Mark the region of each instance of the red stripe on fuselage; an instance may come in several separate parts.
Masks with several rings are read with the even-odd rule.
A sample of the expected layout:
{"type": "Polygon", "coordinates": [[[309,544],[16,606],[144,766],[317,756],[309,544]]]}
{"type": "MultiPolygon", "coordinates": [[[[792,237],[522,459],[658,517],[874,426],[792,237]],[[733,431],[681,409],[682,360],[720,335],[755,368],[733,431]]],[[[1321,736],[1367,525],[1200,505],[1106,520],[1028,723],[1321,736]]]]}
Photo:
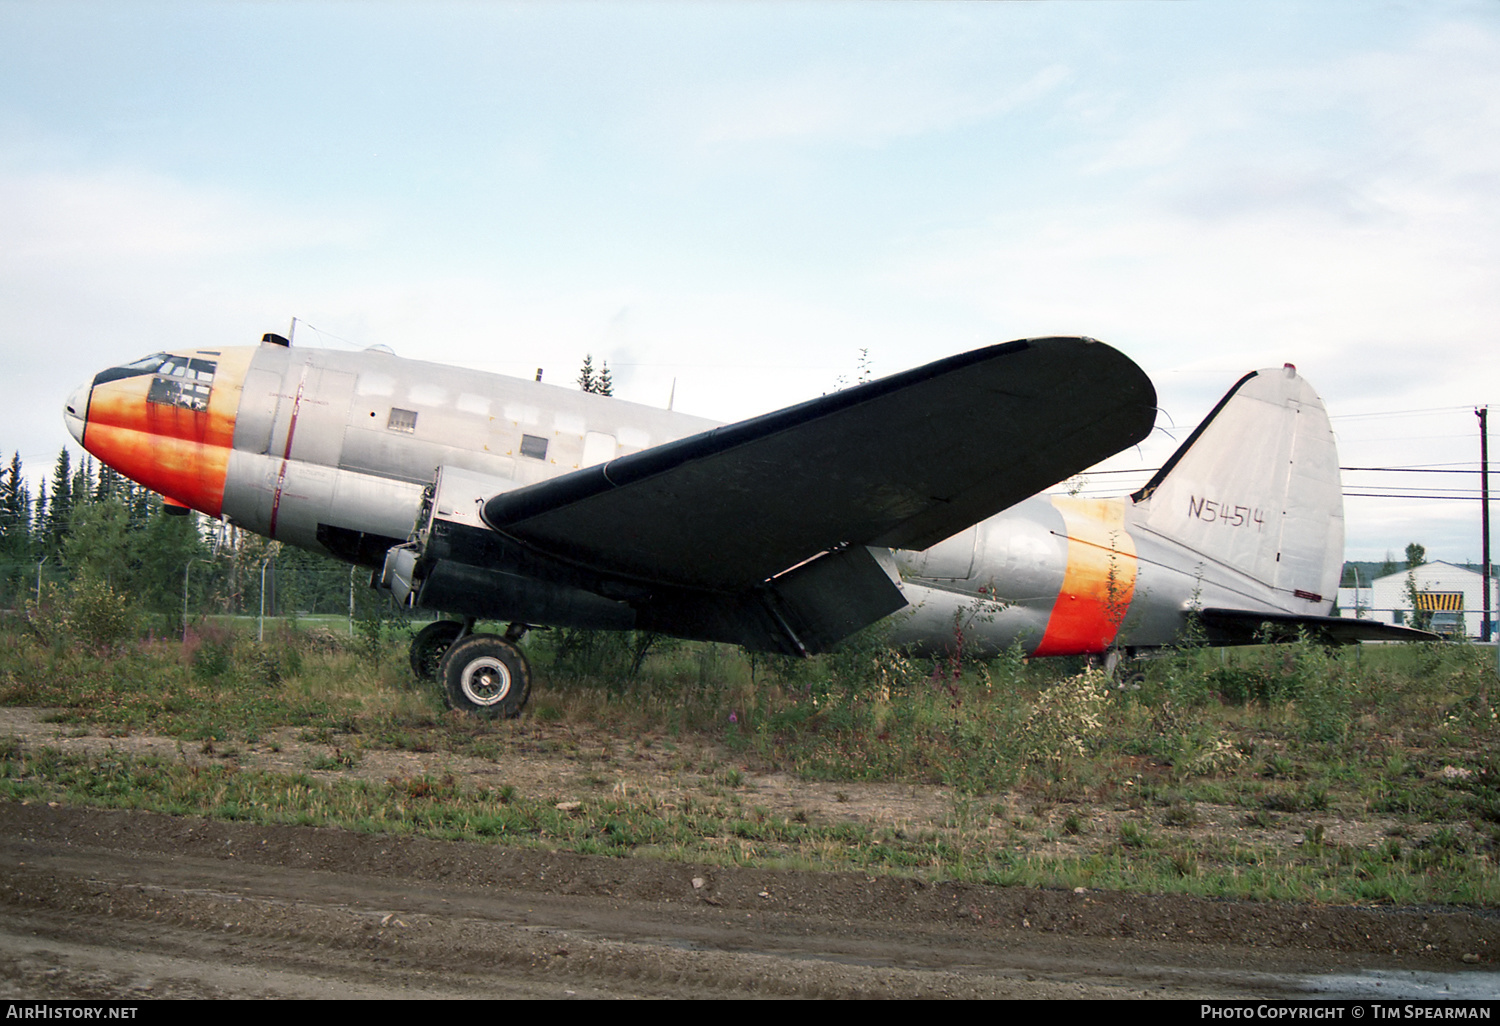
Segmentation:
{"type": "Polygon", "coordinates": [[[304,392],[308,366],[304,362],[290,415],[283,456],[280,464],[269,519],[268,536],[274,540],[276,536],[276,529],[283,489],[291,454],[297,421],[304,392]]]}
{"type": "Polygon", "coordinates": [[[1041,656],[1101,653],[1116,639],[1133,597],[1137,568],[1134,541],[1125,529],[1123,499],[1093,500],[1055,495],[1053,504],[1063,516],[1067,541],[1067,568],[1043,637],[1034,654],[1041,656]]]}

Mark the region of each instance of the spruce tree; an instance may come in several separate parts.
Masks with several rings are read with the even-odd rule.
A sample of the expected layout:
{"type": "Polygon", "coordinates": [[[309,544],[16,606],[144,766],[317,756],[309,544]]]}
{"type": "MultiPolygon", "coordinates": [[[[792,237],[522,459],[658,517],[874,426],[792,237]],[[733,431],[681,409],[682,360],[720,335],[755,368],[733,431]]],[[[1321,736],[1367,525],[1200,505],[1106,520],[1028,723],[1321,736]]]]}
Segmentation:
{"type": "Polygon", "coordinates": [[[29,555],[30,541],[30,499],[18,451],[12,459],[0,482],[0,547],[6,557],[23,558],[29,555]]]}
{"type": "Polygon", "coordinates": [[[86,455],[84,460],[79,465],[74,474],[70,490],[75,508],[92,502],[95,485],[95,465],[92,455],[86,455]]]}
{"type": "Polygon", "coordinates": [[[55,556],[61,553],[62,545],[70,526],[73,508],[71,458],[65,445],[60,451],[54,470],[51,496],[46,523],[45,544],[49,555],[55,556]]]}
{"type": "Polygon", "coordinates": [[[33,553],[39,555],[46,543],[46,530],[48,522],[48,499],[47,480],[44,476],[41,482],[34,508],[32,522],[32,533],[33,553]]]}
{"type": "Polygon", "coordinates": [[[607,361],[602,362],[602,370],[596,373],[593,363],[591,354],[585,354],[578,381],[580,389],[585,392],[609,396],[613,394],[612,376],[607,361]]]}
{"type": "Polygon", "coordinates": [[[13,456],[9,467],[0,476],[0,602],[16,606],[18,596],[24,594],[30,568],[32,544],[30,518],[30,497],[18,453],[13,456]]]}

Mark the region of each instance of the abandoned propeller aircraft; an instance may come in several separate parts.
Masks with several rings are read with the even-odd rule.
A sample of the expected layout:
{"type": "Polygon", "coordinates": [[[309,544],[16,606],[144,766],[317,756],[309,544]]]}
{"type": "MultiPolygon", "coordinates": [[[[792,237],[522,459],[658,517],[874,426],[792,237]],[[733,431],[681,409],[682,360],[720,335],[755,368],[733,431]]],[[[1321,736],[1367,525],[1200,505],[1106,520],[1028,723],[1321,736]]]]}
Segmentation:
{"type": "Polygon", "coordinates": [[[1321,401],[1291,367],[1246,375],[1144,489],[1114,501],[1032,496],[1144,438],[1154,426],[1156,393],[1143,371],[1111,346],[1086,338],[1030,338],[972,351],[729,426],[571,389],[367,352],[299,349],[271,334],[259,346],[166,351],[101,372],[69,397],[64,418],[74,438],[104,463],[163,495],[170,507],[195,509],[271,538],[374,568],[374,583],[404,605],[461,616],[431,623],[412,642],[413,670],[441,680],[450,706],[493,717],[518,715],[529,697],[532,671],[516,642],[532,625],[644,630],[798,656],[826,651],[851,633],[909,606],[893,625],[896,641],[938,650],[960,630],[982,651],[1022,643],[1033,655],[1090,654],[1172,644],[1195,611],[1211,641],[1249,641],[1264,623],[1321,628],[1339,638],[1370,637],[1378,625],[1327,618],[1342,562],[1342,502],[1333,437],[1321,401]],[[509,622],[505,636],[472,633],[478,618],[509,622]]]}

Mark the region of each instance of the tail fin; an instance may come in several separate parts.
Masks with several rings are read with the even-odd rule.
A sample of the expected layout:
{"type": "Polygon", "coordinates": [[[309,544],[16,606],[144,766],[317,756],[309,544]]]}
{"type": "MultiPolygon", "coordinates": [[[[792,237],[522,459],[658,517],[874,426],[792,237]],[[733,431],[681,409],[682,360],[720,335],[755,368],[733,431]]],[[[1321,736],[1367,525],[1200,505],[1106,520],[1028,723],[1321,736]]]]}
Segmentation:
{"type": "Polygon", "coordinates": [[[1341,481],[1335,442],[1326,409],[1311,387],[1289,363],[1283,369],[1252,372],[1239,381],[1150,481],[1132,497],[1147,529],[1177,542],[1211,562],[1247,575],[1274,590],[1282,607],[1300,612],[1326,612],[1331,606],[1342,570],[1344,528],[1341,481]]]}

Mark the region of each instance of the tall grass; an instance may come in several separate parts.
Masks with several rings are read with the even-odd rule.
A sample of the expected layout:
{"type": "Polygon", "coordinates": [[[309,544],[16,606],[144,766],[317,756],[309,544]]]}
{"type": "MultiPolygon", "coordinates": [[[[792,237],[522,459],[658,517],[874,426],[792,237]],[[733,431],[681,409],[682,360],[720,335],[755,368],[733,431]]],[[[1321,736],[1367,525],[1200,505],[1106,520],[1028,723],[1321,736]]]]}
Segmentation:
{"type": "MultiPolygon", "coordinates": [[[[404,630],[351,639],[346,632],[277,626],[258,644],[252,632],[205,622],[181,638],[142,637],[112,649],[78,647],[12,620],[0,621],[0,704],[43,706],[96,732],[149,732],[203,741],[254,740],[288,725],[319,739],[357,731],[362,746],[489,755],[556,726],[605,725],[616,735],[665,734],[723,747],[738,764],[788,772],[810,780],[933,783],[948,787],[965,809],[940,837],[902,837],[872,829],[851,841],[807,824],[775,824],[732,800],[739,781],[724,777],[713,811],[624,802],[587,829],[561,823],[524,831],[485,802],[515,805],[535,798],[472,795],[428,782],[416,796],[364,784],[350,810],[330,812],[331,791],[310,799],[292,784],[260,781],[282,795],[274,807],[257,797],[211,796],[179,782],[179,794],[151,797],[149,807],[264,817],[361,823],[367,828],[558,840],[581,850],[715,852],[729,859],[804,859],[957,873],[1004,882],[1084,881],[1113,886],[1305,897],[1339,893],[1351,900],[1495,900],[1495,860],[1500,854],[1500,765],[1493,651],[1460,644],[1385,646],[1329,651],[1309,643],[1172,652],[1115,681],[1072,660],[1025,660],[1019,651],[967,665],[911,659],[866,634],[832,655],[810,660],[753,657],[731,647],[625,636],[533,631],[525,645],[540,684],[520,723],[492,723],[446,712],[436,688],[413,681],[406,667],[404,630]],[[1389,821],[1391,833],[1370,850],[1352,850],[1309,837],[1292,860],[1272,855],[1271,834],[1294,820],[1309,830],[1339,818],[1389,821]],[[1083,804],[1124,811],[1128,823],[1086,857],[1038,853],[1038,845],[1086,836],[1083,804]],[[1208,808],[1233,809],[1250,840],[1195,836],[1208,808]],[[449,809],[403,818],[418,797],[449,809]],[[862,847],[858,857],[835,854],[850,843],[862,847]]],[[[96,803],[160,789],[144,779],[190,772],[156,765],[106,773],[115,798],[81,783],[92,769],[33,759],[23,773],[0,746],[11,794],[48,786],[96,803]]]]}

